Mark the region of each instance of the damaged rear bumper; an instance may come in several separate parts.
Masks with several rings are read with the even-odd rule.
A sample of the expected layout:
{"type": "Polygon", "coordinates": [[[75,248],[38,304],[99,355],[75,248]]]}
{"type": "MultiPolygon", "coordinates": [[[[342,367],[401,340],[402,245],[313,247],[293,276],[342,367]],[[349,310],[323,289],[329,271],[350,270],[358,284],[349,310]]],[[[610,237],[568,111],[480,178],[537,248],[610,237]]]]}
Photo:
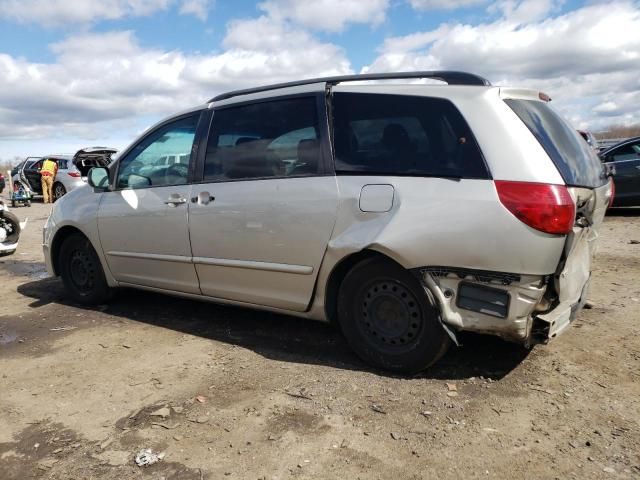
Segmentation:
{"type": "Polygon", "coordinates": [[[575,319],[578,313],[584,306],[587,300],[590,286],[590,278],[583,288],[580,297],[578,301],[574,303],[559,304],[556,308],[547,313],[537,315],[534,320],[532,336],[535,341],[545,343],[561,334],[575,319]]]}
{"type": "Polygon", "coordinates": [[[563,301],[551,300],[556,294],[544,295],[555,291],[554,276],[504,274],[497,272],[481,272],[470,270],[438,267],[420,269],[418,273],[427,294],[433,303],[439,306],[441,317],[441,322],[456,344],[456,331],[467,331],[495,335],[510,341],[523,344],[528,347],[537,343],[546,343],[564,331],[575,318],[586,302],[589,289],[589,276],[584,282],[582,278],[575,279],[582,287],[576,295],[570,296],[563,301]]]}
{"type": "Polygon", "coordinates": [[[541,308],[549,280],[549,276],[533,275],[523,275],[444,267],[426,267],[416,271],[429,297],[440,308],[442,324],[455,341],[455,331],[469,331],[495,335],[517,343],[530,344],[533,324],[533,314],[541,308]]]}

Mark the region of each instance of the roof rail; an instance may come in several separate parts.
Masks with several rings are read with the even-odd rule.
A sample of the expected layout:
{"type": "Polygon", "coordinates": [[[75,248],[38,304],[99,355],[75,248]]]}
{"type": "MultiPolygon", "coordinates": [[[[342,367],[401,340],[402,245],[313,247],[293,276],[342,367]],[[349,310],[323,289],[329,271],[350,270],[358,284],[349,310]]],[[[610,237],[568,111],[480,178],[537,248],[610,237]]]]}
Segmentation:
{"type": "Polygon", "coordinates": [[[315,78],[244,89],[229,92],[218,95],[210,100],[208,103],[228,99],[233,97],[272,90],[318,83],[326,83],[331,85],[335,85],[342,82],[380,80],[405,79],[423,79],[427,78],[439,80],[451,85],[491,86],[491,84],[488,80],[477,75],[464,72],[454,71],[418,71],[412,72],[372,73],[315,78]]]}

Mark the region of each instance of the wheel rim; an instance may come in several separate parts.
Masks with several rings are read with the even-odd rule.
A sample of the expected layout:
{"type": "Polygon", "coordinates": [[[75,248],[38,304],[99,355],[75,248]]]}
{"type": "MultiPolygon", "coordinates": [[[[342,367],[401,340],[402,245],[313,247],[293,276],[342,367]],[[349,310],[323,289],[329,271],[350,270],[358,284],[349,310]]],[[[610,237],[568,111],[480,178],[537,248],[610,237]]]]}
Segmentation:
{"type": "Polygon", "coordinates": [[[55,187],[54,192],[54,197],[57,199],[63,196],[66,192],[63,186],[59,184],[58,183],[55,187]]]}
{"type": "Polygon", "coordinates": [[[365,288],[360,305],[360,329],[369,340],[386,350],[399,351],[410,349],[418,338],[424,324],[424,317],[420,304],[412,292],[397,281],[389,280],[379,280],[370,284],[365,288]]]}
{"type": "Polygon", "coordinates": [[[78,291],[84,294],[88,293],[93,289],[95,276],[95,269],[91,258],[85,250],[74,250],[70,258],[69,265],[69,276],[71,281],[78,291]]]}

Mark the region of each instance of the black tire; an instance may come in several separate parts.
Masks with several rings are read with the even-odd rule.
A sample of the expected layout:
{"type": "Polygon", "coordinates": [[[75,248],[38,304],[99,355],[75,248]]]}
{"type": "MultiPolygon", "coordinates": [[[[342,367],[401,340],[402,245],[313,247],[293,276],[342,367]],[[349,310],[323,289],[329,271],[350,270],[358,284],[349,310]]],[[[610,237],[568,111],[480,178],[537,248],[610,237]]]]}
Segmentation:
{"type": "Polygon", "coordinates": [[[59,251],[58,262],[59,272],[67,292],[74,301],[81,304],[90,305],[103,304],[112,297],[113,291],[108,285],[99,259],[89,240],[81,234],[74,234],[65,239],[59,251]]]}
{"type": "Polygon", "coordinates": [[[18,242],[20,235],[21,231],[19,219],[12,213],[7,211],[3,211],[0,215],[2,218],[1,222],[8,224],[7,226],[11,229],[12,233],[8,235],[3,243],[8,245],[13,244],[18,242]]]}
{"type": "Polygon", "coordinates": [[[361,262],[348,272],[341,285],[338,298],[338,317],[343,332],[348,342],[357,355],[369,364],[390,371],[408,374],[416,373],[425,369],[442,357],[450,345],[450,340],[439,321],[439,311],[429,300],[419,281],[403,268],[389,260],[377,258],[371,258],[361,262]]]}
{"type": "Polygon", "coordinates": [[[53,199],[54,203],[56,201],[66,194],[66,189],[62,183],[56,182],[53,186],[52,191],[53,189],[53,199]]]}

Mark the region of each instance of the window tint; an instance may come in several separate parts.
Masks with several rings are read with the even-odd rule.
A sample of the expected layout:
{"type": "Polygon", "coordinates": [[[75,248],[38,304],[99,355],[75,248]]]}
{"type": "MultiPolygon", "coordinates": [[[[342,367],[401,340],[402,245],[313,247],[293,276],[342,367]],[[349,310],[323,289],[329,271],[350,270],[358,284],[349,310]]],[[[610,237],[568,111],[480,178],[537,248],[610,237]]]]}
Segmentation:
{"type": "Polygon", "coordinates": [[[625,145],[618,148],[614,150],[609,154],[607,155],[606,160],[608,162],[615,161],[638,160],[640,159],[640,142],[625,145]]]}
{"type": "Polygon", "coordinates": [[[167,124],[150,134],[137,145],[120,162],[117,183],[117,188],[136,188],[150,186],[161,186],[186,184],[188,179],[188,167],[197,124],[200,113],[167,124]]]}
{"type": "Polygon", "coordinates": [[[595,187],[603,185],[606,181],[602,165],[598,157],[589,146],[561,117],[544,102],[532,100],[506,99],[505,103],[516,113],[534,135],[554,163],[567,185],[586,187],[595,187]]]}
{"type": "Polygon", "coordinates": [[[212,127],[207,146],[204,178],[209,181],[276,177],[317,174],[320,170],[320,150],[315,99],[311,97],[271,101],[221,109],[214,111],[212,127]]]}
{"type": "Polygon", "coordinates": [[[337,172],[355,172],[405,175],[480,178],[490,178],[476,142],[467,124],[453,104],[446,100],[433,98],[372,94],[334,93],[333,100],[334,139],[337,172]]]}

